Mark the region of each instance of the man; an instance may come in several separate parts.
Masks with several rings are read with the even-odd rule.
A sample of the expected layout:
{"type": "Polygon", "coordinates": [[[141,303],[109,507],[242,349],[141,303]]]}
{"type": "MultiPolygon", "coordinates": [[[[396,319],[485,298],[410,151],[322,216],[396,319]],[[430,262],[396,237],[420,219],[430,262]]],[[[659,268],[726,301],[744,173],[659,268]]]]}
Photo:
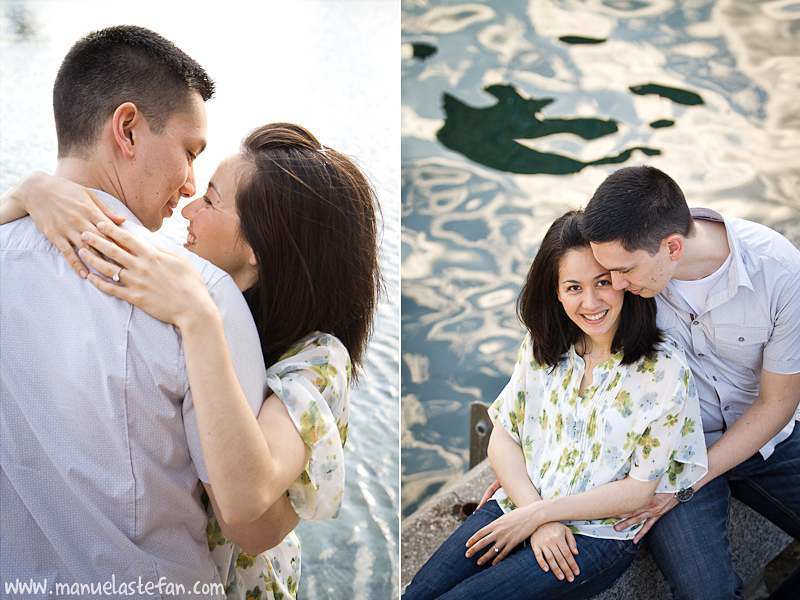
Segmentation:
{"type": "MultiPolygon", "coordinates": [[[[214,494],[208,482],[178,331],[130,305],[102,293],[70,270],[60,251],[26,217],[0,228],[0,355],[0,579],[9,597],[44,598],[63,593],[113,597],[159,598],[193,596],[224,597],[209,554],[200,479],[214,504],[214,494]]],[[[159,35],[140,27],[120,26],[92,33],[76,43],[65,58],[53,86],[59,154],[57,175],[94,189],[109,208],[126,217],[125,229],[153,244],[165,245],[152,234],[183,198],[196,194],[193,162],[206,146],[205,101],[212,97],[214,85],[200,65],[159,35]]],[[[222,316],[237,376],[255,414],[264,399],[266,376],[257,332],[242,294],[227,274],[192,254],[185,253],[201,273],[222,316]]],[[[281,539],[297,522],[283,501],[247,527],[223,527],[231,539],[249,547],[269,546],[265,539],[281,539]]],[[[123,269],[114,277],[124,283],[123,269]]]]}
{"type": "MultiPolygon", "coordinates": [[[[657,299],[659,327],[683,344],[698,386],[710,471],[698,484],[675,495],[657,494],[649,505],[616,526],[618,530],[646,519],[636,538],[647,534],[648,547],[677,599],[691,598],[704,600],[740,598],[741,579],[733,570],[727,533],[729,495],[739,499],[800,540],[800,428],[796,427],[795,416],[800,398],[800,252],[774,230],[749,221],[724,217],[715,211],[702,208],[689,209],[679,186],[664,173],[648,165],[617,170],[602,183],[585,209],[584,228],[598,262],[610,271],[614,288],[657,299]]],[[[774,598],[795,594],[800,568],[776,591],[774,598]]]]}

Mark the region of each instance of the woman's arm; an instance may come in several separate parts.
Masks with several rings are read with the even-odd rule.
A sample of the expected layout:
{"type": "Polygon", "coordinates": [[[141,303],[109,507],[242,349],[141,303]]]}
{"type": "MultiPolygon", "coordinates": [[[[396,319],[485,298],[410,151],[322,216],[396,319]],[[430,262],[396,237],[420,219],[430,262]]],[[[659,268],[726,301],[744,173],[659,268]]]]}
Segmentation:
{"type": "Polygon", "coordinates": [[[186,365],[203,453],[215,501],[215,515],[230,527],[244,525],[257,519],[280,498],[302,471],[309,458],[310,453],[280,400],[271,396],[266,399],[257,422],[242,391],[231,362],[220,314],[208,293],[203,279],[185,258],[167,251],[150,247],[120,228],[99,222],[98,228],[113,241],[86,232],[81,239],[117,263],[110,263],[85,250],[80,251],[81,257],[101,274],[112,277],[122,265],[121,287],[92,274],[88,279],[102,291],[132,303],[160,320],[176,325],[181,331],[186,365]]]}
{"type": "Polygon", "coordinates": [[[541,501],[541,497],[529,477],[523,452],[521,447],[508,433],[498,421],[494,427],[491,434],[487,452],[490,462],[500,484],[507,495],[517,507],[523,507],[535,502],[541,501]]]}
{"type": "Polygon", "coordinates": [[[204,484],[218,523],[225,537],[232,541],[239,546],[248,554],[255,555],[275,547],[297,526],[301,519],[294,510],[286,494],[279,499],[256,520],[243,526],[231,526],[219,518],[219,508],[210,485],[204,484]]]}
{"type": "Polygon", "coordinates": [[[75,271],[82,277],[86,277],[88,271],[79,259],[73,246],[80,248],[85,246],[80,239],[80,235],[85,231],[97,232],[96,224],[102,221],[120,224],[126,220],[107,207],[93,192],[82,186],[65,179],[55,177],[39,170],[33,170],[24,175],[13,189],[0,199],[0,225],[30,215],[37,227],[62,253],[75,271]]]}
{"type": "MultiPolygon", "coordinates": [[[[492,467],[500,484],[508,496],[517,507],[524,507],[543,500],[529,477],[522,449],[498,421],[493,429],[489,442],[488,453],[492,467]]],[[[531,546],[539,564],[544,571],[551,569],[557,578],[572,581],[580,572],[574,557],[578,552],[573,532],[557,520],[540,525],[530,536],[531,546]]],[[[482,564],[487,557],[483,557],[478,561],[482,564]]],[[[496,554],[492,549],[491,559],[496,554]]],[[[472,556],[471,550],[466,554],[472,556]]]]}
{"type": "Polygon", "coordinates": [[[470,557],[491,543],[501,550],[498,554],[491,549],[482,558],[482,562],[494,558],[493,564],[500,562],[515,547],[534,532],[541,525],[555,521],[600,519],[635,510],[648,503],[660,480],[645,482],[639,481],[629,476],[621,480],[608,483],[583,493],[535,502],[507,513],[477,532],[467,543],[470,557]]]}

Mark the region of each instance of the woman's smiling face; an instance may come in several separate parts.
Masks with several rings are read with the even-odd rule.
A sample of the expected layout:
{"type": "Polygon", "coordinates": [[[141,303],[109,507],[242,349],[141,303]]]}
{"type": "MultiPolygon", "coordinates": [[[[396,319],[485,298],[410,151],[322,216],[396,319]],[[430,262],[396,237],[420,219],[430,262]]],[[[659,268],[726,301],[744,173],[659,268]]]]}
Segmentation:
{"type": "Polygon", "coordinates": [[[237,185],[242,176],[247,174],[250,164],[239,154],[234,154],[223,160],[212,177],[205,195],[192,201],[182,210],[182,215],[190,221],[185,248],[207,260],[231,275],[241,290],[247,289],[254,281],[257,274],[253,253],[250,247],[240,235],[239,226],[240,222],[235,200],[237,185]]]}
{"type": "Polygon", "coordinates": [[[594,258],[591,249],[587,248],[578,250],[570,250],[559,261],[558,298],[569,318],[597,345],[610,348],[611,343],[618,328],[624,297],[624,291],[613,288],[609,271],[602,267],[594,258]]]}

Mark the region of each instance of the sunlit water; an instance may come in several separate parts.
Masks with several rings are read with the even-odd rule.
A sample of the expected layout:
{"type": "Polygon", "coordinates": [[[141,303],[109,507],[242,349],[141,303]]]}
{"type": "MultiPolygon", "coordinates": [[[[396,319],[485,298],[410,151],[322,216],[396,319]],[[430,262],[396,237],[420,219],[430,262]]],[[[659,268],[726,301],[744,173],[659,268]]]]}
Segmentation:
{"type": "MultiPolygon", "coordinates": [[[[217,97],[208,103],[209,147],[196,163],[198,185],[202,188],[223,156],[235,150],[246,132],[257,125],[280,120],[304,124],[326,145],[355,157],[377,186],[384,216],[383,265],[389,291],[379,307],[379,316],[362,383],[352,395],[351,421],[346,451],[346,497],[339,521],[299,525],[304,560],[298,597],[308,599],[387,599],[396,595],[398,563],[399,463],[398,395],[399,327],[399,80],[396,56],[399,43],[399,10],[394,2],[325,2],[289,3],[271,2],[234,4],[192,3],[189,9],[162,10],[157,4],[85,3],[14,4],[4,2],[0,45],[0,193],[8,190],[23,172],[35,167],[53,172],[56,150],[51,108],[52,83],[60,61],[72,43],[89,31],[116,24],[133,23],[155,29],[197,59],[217,82],[217,97]],[[31,24],[27,39],[16,34],[23,23],[31,24]]],[[[161,230],[171,241],[184,242],[187,222],[176,214],[161,230]]]]}
{"type": "Polygon", "coordinates": [[[469,468],[469,404],[476,400],[491,403],[507,382],[523,334],[515,316],[515,300],[535,251],[552,220],[571,208],[583,207],[602,180],[620,166],[651,164],[670,174],[682,187],[691,206],[708,206],[729,215],[756,220],[800,240],[800,103],[800,2],[735,0],[677,2],[670,0],[491,0],[481,3],[410,1],[403,1],[402,122],[402,514],[411,514],[421,501],[469,468]]]}

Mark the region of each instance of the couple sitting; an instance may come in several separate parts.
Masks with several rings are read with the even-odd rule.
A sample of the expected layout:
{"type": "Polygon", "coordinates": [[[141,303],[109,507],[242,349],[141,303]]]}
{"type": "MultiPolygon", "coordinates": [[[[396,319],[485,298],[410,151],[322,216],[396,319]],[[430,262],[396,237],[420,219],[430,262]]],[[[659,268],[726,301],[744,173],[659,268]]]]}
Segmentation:
{"type": "MultiPolygon", "coordinates": [[[[585,599],[611,586],[633,561],[637,543],[647,534],[648,547],[678,600],[741,599],[742,580],[733,569],[727,530],[729,496],[736,497],[800,540],[800,430],[794,421],[800,397],[800,252],[776,232],[745,220],[724,218],[711,209],[689,209],[678,185],[660,170],[645,166],[620,169],[605,179],[583,212],[573,211],[556,220],[547,233],[532,264],[518,302],[518,314],[527,330],[511,380],[489,410],[495,424],[487,452],[498,481],[488,489],[482,504],[427,561],[404,591],[404,600],[585,599]]],[[[773,593],[774,600],[796,598],[800,567],[773,593]]]]}
{"type": "Polygon", "coordinates": [[[0,579],[5,583],[46,583],[41,595],[11,594],[14,599],[73,593],[144,598],[205,597],[295,598],[300,569],[299,544],[291,532],[299,521],[336,518],[344,491],[343,445],[347,434],[349,388],[360,369],[382,283],[377,263],[377,200],[365,177],[346,156],[324,147],[303,127],[280,123],[255,129],[213,175],[206,194],[183,208],[190,225],[185,249],[161,250],[166,242],[153,234],[182,198],[196,195],[193,162],[206,146],[206,102],[215,87],[201,66],[159,35],[140,27],[122,26],[95,32],[76,43],[63,61],[53,89],[59,152],[57,179],[34,171],[3,199],[0,235],[1,372],[0,384],[0,579]]]}

